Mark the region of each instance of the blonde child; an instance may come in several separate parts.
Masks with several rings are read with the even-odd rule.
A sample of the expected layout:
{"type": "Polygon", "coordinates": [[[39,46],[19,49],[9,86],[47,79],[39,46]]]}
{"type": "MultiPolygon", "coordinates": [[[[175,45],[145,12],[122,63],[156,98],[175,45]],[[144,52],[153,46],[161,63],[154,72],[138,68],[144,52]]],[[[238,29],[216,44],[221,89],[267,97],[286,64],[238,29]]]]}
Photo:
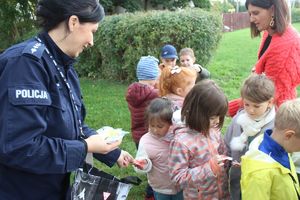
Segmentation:
{"type": "Polygon", "coordinates": [[[294,165],[290,157],[289,153],[300,151],[300,99],[286,101],[280,106],[276,114],[274,129],[267,129],[264,134],[257,137],[252,141],[246,154],[242,157],[241,168],[242,173],[241,180],[242,199],[245,200],[255,199],[264,200],[287,199],[292,200],[299,199],[299,185],[294,165]]]}
{"type": "Polygon", "coordinates": [[[203,80],[196,84],[191,90],[186,97],[182,109],[182,119],[185,123],[185,127],[175,130],[175,136],[170,145],[170,154],[169,163],[171,180],[178,186],[184,190],[184,198],[189,200],[210,199],[229,199],[227,171],[223,161],[226,159],[226,147],[221,135],[220,130],[223,124],[225,115],[227,111],[227,99],[224,94],[214,81],[210,80],[203,80]]]}
{"type": "Polygon", "coordinates": [[[200,65],[199,64],[195,64],[196,59],[194,53],[193,49],[189,48],[184,48],[180,50],[179,57],[180,63],[182,67],[187,67],[194,70],[198,73],[197,82],[200,80],[206,79],[210,78],[210,72],[206,69],[200,65]]]}
{"type": "Polygon", "coordinates": [[[181,108],[185,97],[190,90],[194,86],[197,74],[192,70],[185,68],[176,66],[174,67],[165,67],[161,72],[161,74],[159,80],[159,94],[161,97],[165,97],[171,100],[174,105],[174,111],[175,111],[181,108]]]}
{"type": "MultiPolygon", "coordinates": [[[[275,91],[273,82],[264,75],[252,75],[246,79],[241,89],[241,95],[243,102],[243,109],[236,114],[228,128],[224,138],[228,149],[229,156],[233,158],[233,160],[239,163],[242,155],[244,155],[247,150],[250,143],[256,136],[263,134],[266,129],[273,128],[274,124],[275,114],[275,108],[273,104],[274,95],[275,91]]],[[[240,184],[241,170],[239,165],[232,165],[229,172],[230,193],[232,199],[237,200],[241,199],[240,184]]]]}
{"type": "Polygon", "coordinates": [[[177,50],[176,49],[173,45],[169,44],[166,44],[166,45],[162,47],[160,55],[161,65],[160,63],[159,67],[161,70],[165,67],[172,67],[176,66],[176,62],[178,58],[177,54],[177,50]]]}
{"type": "Polygon", "coordinates": [[[164,140],[164,138],[172,124],[172,115],[173,111],[172,106],[172,102],[165,98],[157,98],[152,100],[145,113],[146,119],[148,123],[149,128],[149,132],[142,136],[134,164],[135,164],[135,171],[140,172],[147,173],[148,181],[154,192],[155,200],[183,200],[183,196],[182,191],[179,191],[170,180],[168,164],[169,147],[169,143],[164,140]]]}

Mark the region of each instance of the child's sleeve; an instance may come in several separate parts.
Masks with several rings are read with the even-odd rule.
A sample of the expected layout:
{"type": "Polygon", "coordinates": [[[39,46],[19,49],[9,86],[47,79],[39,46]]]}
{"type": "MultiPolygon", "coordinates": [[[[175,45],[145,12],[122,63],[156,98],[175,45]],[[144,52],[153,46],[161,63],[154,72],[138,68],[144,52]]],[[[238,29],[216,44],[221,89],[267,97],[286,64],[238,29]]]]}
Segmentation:
{"type": "Polygon", "coordinates": [[[135,159],[136,160],[146,160],[146,163],[144,167],[143,165],[143,169],[140,169],[134,166],[134,170],[138,173],[148,173],[152,168],[152,163],[149,157],[148,156],[148,155],[145,148],[144,149],[144,144],[141,139],[140,141],[137,153],[135,159]]]}
{"type": "Polygon", "coordinates": [[[171,142],[170,146],[170,150],[169,165],[171,181],[175,184],[181,188],[184,188],[191,184],[197,186],[199,186],[205,182],[202,182],[210,178],[215,177],[215,176],[209,164],[209,162],[206,162],[202,165],[192,168],[189,167],[190,152],[189,148],[179,141],[175,139],[171,142]]]}
{"type": "Polygon", "coordinates": [[[271,190],[272,182],[265,177],[267,176],[263,176],[259,174],[252,174],[247,176],[246,180],[242,178],[241,183],[241,187],[242,199],[245,200],[251,200],[255,199],[259,200],[270,199],[270,195],[272,192],[271,190]]]}
{"type": "Polygon", "coordinates": [[[231,154],[230,143],[233,136],[233,129],[234,125],[233,124],[233,120],[228,127],[224,136],[224,140],[226,147],[227,151],[227,155],[230,156],[231,156],[231,154]]]}

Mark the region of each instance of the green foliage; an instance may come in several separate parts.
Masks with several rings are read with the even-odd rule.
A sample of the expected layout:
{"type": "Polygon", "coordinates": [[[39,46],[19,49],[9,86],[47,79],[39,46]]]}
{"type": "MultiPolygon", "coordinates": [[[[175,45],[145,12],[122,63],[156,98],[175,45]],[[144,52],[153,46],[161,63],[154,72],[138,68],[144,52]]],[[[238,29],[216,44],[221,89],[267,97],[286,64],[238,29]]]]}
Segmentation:
{"type": "Polygon", "coordinates": [[[227,13],[235,10],[234,6],[230,3],[225,1],[223,2],[221,2],[217,1],[216,3],[215,1],[212,7],[212,10],[223,13],[227,13]]]}
{"type": "Polygon", "coordinates": [[[206,9],[209,9],[211,6],[211,4],[209,0],[193,0],[195,7],[206,9]]]}
{"type": "Polygon", "coordinates": [[[222,23],[220,14],[206,12],[200,9],[189,9],[174,12],[166,11],[158,11],[130,13],[106,17],[100,25],[99,31],[95,34],[95,46],[90,50],[82,54],[78,67],[79,71],[82,75],[95,78],[100,77],[110,78],[115,80],[130,81],[135,80],[135,71],[136,65],[140,57],[146,55],[151,55],[158,57],[162,46],[167,43],[173,44],[179,50],[184,47],[190,47],[194,49],[197,58],[197,62],[203,65],[207,65],[221,37],[222,23]]]}
{"type": "Polygon", "coordinates": [[[293,22],[300,22],[300,8],[293,8],[291,13],[292,21],[293,22]]]}
{"type": "Polygon", "coordinates": [[[187,6],[190,0],[176,0],[178,1],[170,0],[164,0],[166,1],[158,0],[151,0],[150,3],[154,6],[162,5],[163,7],[167,9],[174,10],[174,9],[179,7],[183,8],[187,6]]]}
{"type": "Polygon", "coordinates": [[[2,0],[0,8],[0,25],[1,29],[0,34],[0,52],[23,37],[24,33],[25,34],[33,28],[34,15],[33,15],[35,8],[36,3],[35,0],[2,0]]]}

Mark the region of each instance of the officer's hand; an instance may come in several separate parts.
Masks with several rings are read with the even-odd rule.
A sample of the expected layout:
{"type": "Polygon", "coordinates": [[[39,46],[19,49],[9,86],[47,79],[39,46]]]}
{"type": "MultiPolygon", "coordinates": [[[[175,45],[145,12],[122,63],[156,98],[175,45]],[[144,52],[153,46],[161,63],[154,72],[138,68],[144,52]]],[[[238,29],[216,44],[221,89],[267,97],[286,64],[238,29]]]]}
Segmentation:
{"type": "Polygon", "coordinates": [[[87,144],[89,154],[90,153],[99,153],[104,154],[108,153],[113,150],[117,149],[120,144],[121,144],[122,140],[117,140],[119,141],[113,142],[108,144],[105,140],[104,136],[100,134],[95,134],[86,139],[85,140],[87,144]]]}
{"type": "Polygon", "coordinates": [[[129,164],[134,162],[132,161],[134,160],[132,156],[127,152],[123,150],[122,150],[120,155],[117,161],[118,166],[121,167],[128,167],[129,164]]]}

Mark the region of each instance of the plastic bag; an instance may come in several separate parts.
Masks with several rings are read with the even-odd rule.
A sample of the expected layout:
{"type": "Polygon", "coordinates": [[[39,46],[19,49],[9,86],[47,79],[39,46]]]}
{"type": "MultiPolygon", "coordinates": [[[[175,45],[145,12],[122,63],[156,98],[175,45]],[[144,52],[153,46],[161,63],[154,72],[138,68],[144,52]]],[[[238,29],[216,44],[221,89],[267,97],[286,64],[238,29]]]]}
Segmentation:
{"type": "Polygon", "coordinates": [[[127,197],[129,192],[133,185],[138,185],[142,182],[138,177],[134,176],[130,176],[120,179],[116,178],[116,177],[105,172],[101,171],[94,167],[86,163],[84,167],[79,169],[75,172],[75,179],[72,188],[71,194],[72,200],[125,200],[127,197]]]}
{"type": "Polygon", "coordinates": [[[105,139],[107,142],[108,143],[112,143],[119,140],[122,140],[125,135],[129,133],[130,132],[124,131],[120,128],[113,128],[109,126],[105,126],[101,128],[96,131],[99,134],[103,134],[105,135],[105,139]]]}

